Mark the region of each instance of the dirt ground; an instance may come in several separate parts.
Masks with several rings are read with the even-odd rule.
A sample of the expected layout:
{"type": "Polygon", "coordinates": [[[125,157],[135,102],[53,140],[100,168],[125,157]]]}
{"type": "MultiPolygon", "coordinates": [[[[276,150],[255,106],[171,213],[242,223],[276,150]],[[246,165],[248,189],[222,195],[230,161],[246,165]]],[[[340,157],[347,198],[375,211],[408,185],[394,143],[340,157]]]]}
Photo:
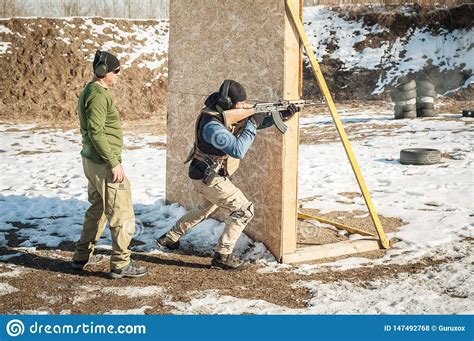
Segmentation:
{"type": "MultiPolygon", "coordinates": [[[[301,280],[315,280],[323,282],[346,280],[364,287],[368,281],[384,278],[395,278],[402,273],[415,274],[428,267],[443,263],[447,260],[435,260],[427,258],[411,264],[370,267],[343,271],[324,271],[320,273],[308,275],[299,275],[289,269],[267,273],[258,272],[259,266],[255,265],[241,272],[222,271],[209,268],[210,258],[179,254],[161,254],[157,255],[135,254],[134,258],[142,265],[146,265],[150,272],[148,276],[138,279],[126,279],[112,280],[107,278],[108,264],[98,265],[84,271],[71,270],[70,263],[72,252],[63,250],[39,250],[11,259],[7,262],[0,263],[0,272],[3,282],[21,290],[8,296],[0,304],[0,313],[7,314],[29,311],[42,311],[54,314],[69,311],[73,314],[101,314],[114,309],[123,310],[138,309],[144,306],[151,306],[145,314],[168,314],[173,307],[163,302],[186,302],[191,299],[190,294],[197,291],[218,290],[220,294],[249,299],[261,299],[271,303],[290,308],[304,308],[311,296],[308,289],[291,287],[301,280]],[[139,287],[159,286],[165,289],[166,297],[159,295],[135,298],[131,298],[115,295],[102,289],[130,286],[139,287]],[[11,264],[22,266],[21,270],[12,271],[11,264]],[[13,277],[13,271],[21,271],[21,275],[13,277]],[[87,298],[83,298],[86,287],[87,298]]],[[[0,254],[13,253],[17,250],[0,250],[0,254]]]]}
{"type": "MultiPolygon", "coordinates": [[[[13,18],[1,21],[12,33],[0,31],[0,40],[12,43],[10,53],[0,54],[0,67],[2,71],[0,78],[0,117],[7,119],[29,119],[73,123],[76,118],[76,108],[77,98],[84,85],[92,79],[92,58],[96,50],[110,42],[113,33],[109,27],[98,35],[86,25],[87,20],[83,18],[74,18],[70,20],[46,18],[13,18]]],[[[121,67],[120,77],[122,81],[110,90],[123,118],[141,120],[166,117],[167,85],[167,78],[159,75],[166,73],[167,63],[153,70],[138,66],[141,62],[159,59],[167,59],[167,52],[158,57],[145,54],[136,59],[130,68],[121,67]]],[[[156,31],[157,38],[166,35],[168,28],[167,23],[160,26],[160,21],[150,20],[126,20],[90,18],[95,25],[112,24],[124,32],[133,33],[133,26],[140,25],[156,31]]],[[[141,44],[140,38],[130,35],[127,42],[130,45],[141,44]]],[[[116,55],[128,51],[115,47],[109,50],[116,55]]],[[[127,61],[126,57],[120,59],[123,66],[127,61]]]]}
{"type": "MultiPolygon", "coordinates": [[[[310,220],[299,220],[297,230],[297,242],[299,246],[321,245],[349,240],[349,234],[344,230],[338,229],[330,225],[326,224],[322,226],[310,220]]],[[[320,214],[319,210],[308,208],[300,208],[301,212],[308,215],[324,218],[324,219],[368,232],[376,236],[377,232],[369,215],[367,212],[357,210],[352,212],[336,211],[325,214],[320,214]]],[[[400,227],[404,225],[403,221],[399,218],[393,217],[385,217],[378,215],[385,233],[397,231],[400,227]]],[[[384,252],[375,252],[374,255],[380,255],[384,252]]],[[[353,193],[357,196],[362,196],[358,193],[353,193]]],[[[342,195],[343,193],[338,193],[342,195]]]]}

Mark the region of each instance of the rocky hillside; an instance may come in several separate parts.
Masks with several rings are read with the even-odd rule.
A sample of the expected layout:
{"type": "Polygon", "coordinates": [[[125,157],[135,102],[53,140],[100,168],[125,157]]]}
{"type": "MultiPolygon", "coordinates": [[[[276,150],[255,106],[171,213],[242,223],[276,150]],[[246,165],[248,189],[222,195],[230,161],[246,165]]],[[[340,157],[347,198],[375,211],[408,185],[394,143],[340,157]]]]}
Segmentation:
{"type": "MultiPolygon", "coordinates": [[[[56,19],[34,18],[0,19],[0,118],[42,119],[60,121],[75,120],[76,99],[83,86],[91,77],[91,64],[95,51],[100,48],[116,53],[123,63],[121,75],[123,82],[112,91],[126,120],[155,117],[165,118],[167,87],[168,20],[121,20],[94,18],[72,18],[56,19]]],[[[474,20],[473,4],[447,8],[426,8],[418,6],[405,6],[394,8],[360,6],[336,8],[319,6],[304,8],[305,28],[336,100],[371,99],[386,99],[390,90],[400,77],[428,77],[435,83],[438,94],[454,95],[458,98],[472,100],[474,57],[472,24],[474,20]]],[[[304,67],[303,96],[309,98],[319,98],[320,94],[310,69],[304,67]]]]}
{"type": "Polygon", "coordinates": [[[122,64],[121,78],[124,80],[113,90],[114,96],[125,119],[147,118],[153,115],[163,115],[166,106],[167,78],[168,21],[140,21],[91,18],[51,19],[19,19],[0,20],[0,69],[2,70],[0,88],[0,115],[9,117],[40,118],[51,120],[67,120],[75,118],[75,109],[77,97],[82,88],[92,77],[92,62],[96,49],[110,50],[118,56],[122,64]]]}
{"type": "MultiPolygon", "coordinates": [[[[403,6],[389,9],[381,6],[366,7],[362,6],[328,8],[324,7],[311,7],[304,11],[305,28],[315,52],[322,64],[323,72],[328,75],[327,80],[337,100],[388,98],[388,93],[401,77],[416,78],[428,78],[434,83],[438,94],[452,95],[456,92],[461,97],[472,97],[471,85],[474,81],[472,74],[474,67],[474,32],[472,26],[474,22],[474,5],[467,4],[448,8],[429,8],[418,6],[403,6]]],[[[303,89],[306,96],[319,95],[317,85],[312,81],[314,77],[310,69],[305,68],[303,89]]]]}

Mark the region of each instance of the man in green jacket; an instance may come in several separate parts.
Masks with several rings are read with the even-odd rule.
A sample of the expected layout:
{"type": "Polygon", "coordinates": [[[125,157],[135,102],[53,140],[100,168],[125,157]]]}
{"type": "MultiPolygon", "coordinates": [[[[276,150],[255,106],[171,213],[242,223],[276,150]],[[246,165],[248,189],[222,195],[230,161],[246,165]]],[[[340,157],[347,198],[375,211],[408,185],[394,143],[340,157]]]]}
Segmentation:
{"type": "Polygon", "coordinates": [[[121,153],[123,145],[123,135],[119,114],[107,89],[117,84],[120,64],[117,58],[108,52],[97,51],[93,63],[94,77],[92,81],[87,84],[81,93],[78,102],[77,111],[79,116],[83,147],[81,153],[84,172],[88,182],[88,200],[91,204],[85,215],[82,233],[80,239],[76,245],[72,266],[75,269],[84,269],[87,265],[99,263],[105,258],[100,255],[93,255],[94,247],[102,234],[108,219],[111,232],[113,252],[110,261],[110,278],[135,277],[141,277],[147,274],[147,269],[132,262],[130,258],[131,253],[128,247],[135,231],[135,218],[131,196],[131,185],[125,174],[121,164],[121,153]]]}

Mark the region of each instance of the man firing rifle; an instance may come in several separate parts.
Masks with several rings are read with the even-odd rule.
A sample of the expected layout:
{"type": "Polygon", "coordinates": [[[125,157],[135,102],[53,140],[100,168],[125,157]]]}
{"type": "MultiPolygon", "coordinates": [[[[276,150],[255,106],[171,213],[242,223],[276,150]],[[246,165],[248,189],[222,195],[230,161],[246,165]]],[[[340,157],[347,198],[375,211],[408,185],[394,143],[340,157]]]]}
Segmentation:
{"type": "Polygon", "coordinates": [[[286,129],[283,121],[290,118],[304,106],[304,101],[269,103],[262,103],[255,105],[251,105],[246,102],[247,97],[244,87],[234,80],[225,80],[221,86],[218,93],[214,93],[207,98],[205,105],[197,119],[195,129],[195,143],[186,162],[191,161],[188,174],[192,181],[195,188],[202,195],[202,203],[191,210],[177,221],[170,231],[156,240],[158,246],[176,250],[179,246],[179,240],[187,231],[207,218],[220,207],[228,210],[229,214],[225,222],[225,227],[216,247],[214,256],[212,260],[212,267],[227,270],[241,270],[247,267],[248,263],[232,255],[235,244],[244,229],[254,216],[254,206],[232,182],[229,177],[237,170],[240,161],[245,155],[255,139],[257,130],[269,127],[274,123],[283,134],[286,129]]]}

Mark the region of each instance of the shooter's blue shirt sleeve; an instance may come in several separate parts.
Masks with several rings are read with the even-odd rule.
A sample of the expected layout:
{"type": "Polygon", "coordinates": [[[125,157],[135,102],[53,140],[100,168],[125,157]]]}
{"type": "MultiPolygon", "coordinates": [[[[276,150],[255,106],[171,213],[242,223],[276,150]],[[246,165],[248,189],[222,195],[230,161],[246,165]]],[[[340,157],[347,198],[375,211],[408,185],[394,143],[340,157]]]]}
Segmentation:
{"type": "Polygon", "coordinates": [[[219,122],[215,121],[210,121],[209,123],[205,124],[202,130],[202,136],[205,142],[211,144],[216,148],[224,152],[234,158],[243,159],[246,153],[254,141],[256,133],[256,126],[248,119],[244,128],[240,136],[237,138],[219,122]]]}

